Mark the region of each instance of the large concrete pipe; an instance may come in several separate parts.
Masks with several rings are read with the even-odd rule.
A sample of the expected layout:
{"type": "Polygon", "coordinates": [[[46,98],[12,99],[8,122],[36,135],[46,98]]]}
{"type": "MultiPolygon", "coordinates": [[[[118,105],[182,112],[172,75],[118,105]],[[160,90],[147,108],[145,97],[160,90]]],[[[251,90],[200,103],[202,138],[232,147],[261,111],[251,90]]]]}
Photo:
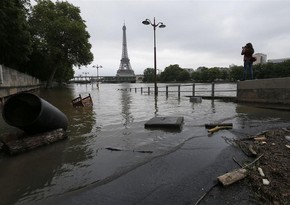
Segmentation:
{"type": "Polygon", "coordinates": [[[28,133],[38,133],[45,132],[53,130],[60,128],[67,129],[68,121],[66,115],[57,108],[52,105],[46,101],[34,94],[30,93],[19,93],[8,98],[4,105],[2,114],[4,119],[6,123],[12,126],[17,127],[28,133]]]}

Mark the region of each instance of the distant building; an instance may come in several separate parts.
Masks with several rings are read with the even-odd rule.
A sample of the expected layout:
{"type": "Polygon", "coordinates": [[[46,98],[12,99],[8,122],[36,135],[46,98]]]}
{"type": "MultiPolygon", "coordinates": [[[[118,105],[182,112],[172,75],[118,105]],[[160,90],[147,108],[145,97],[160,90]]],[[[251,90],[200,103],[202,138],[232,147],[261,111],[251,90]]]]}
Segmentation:
{"type": "Polygon", "coordinates": [[[287,61],[289,61],[290,59],[290,58],[282,58],[280,59],[270,59],[269,58],[268,63],[281,63],[287,61]]]}
{"type": "Polygon", "coordinates": [[[252,56],[256,57],[256,61],[253,63],[254,65],[261,64],[265,64],[267,61],[267,55],[262,53],[256,53],[252,56]]]}
{"type": "Polygon", "coordinates": [[[135,75],[136,79],[136,82],[143,82],[144,76],[145,75],[135,75]]]}

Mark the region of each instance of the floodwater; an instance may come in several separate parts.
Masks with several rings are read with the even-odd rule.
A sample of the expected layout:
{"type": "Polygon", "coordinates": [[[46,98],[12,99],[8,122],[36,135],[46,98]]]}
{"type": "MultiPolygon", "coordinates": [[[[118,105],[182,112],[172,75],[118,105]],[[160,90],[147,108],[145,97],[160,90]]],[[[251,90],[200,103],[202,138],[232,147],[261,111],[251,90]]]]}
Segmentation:
{"type": "MultiPolygon", "coordinates": [[[[95,85],[73,84],[66,87],[38,91],[38,95],[58,108],[68,116],[69,124],[67,132],[69,139],[25,153],[14,156],[0,155],[0,182],[1,186],[0,199],[0,204],[29,204],[40,203],[48,199],[62,197],[69,193],[96,188],[110,183],[152,160],[176,151],[186,142],[191,140],[197,155],[192,158],[199,160],[196,170],[213,162],[218,154],[230,145],[221,137],[211,137],[203,125],[210,123],[233,123],[235,129],[223,133],[232,137],[238,135],[247,135],[246,130],[251,130],[252,134],[258,133],[264,129],[271,127],[280,126],[289,122],[290,116],[287,112],[252,107],[248,105],[238,104],[231,102],[225,102],[217,100],[207,100],[203,99],[201,103],[192,103],[186,96],[190,95],[191,85],[184,87],[179,99],[176,92],[169,92],[168,96],[161,91],[156,99],[151,89],[151,93],[145,88],[140,92],[141,87],[153,87],[152,84],[100,84],[99,89],[95,85]],[[144,123],[155,116],[184,116],[184,123],[181,131],[163,130],[150,130],[144,128],[144,123]],[[74,108],[71,104],[71,100],[79,96],[86,97],[90,93],[94,103],[93,107],[84,107],[74,108]],[[122,151],[111,151],[117,149],[122,151]],[[140,88],[135,91],[136,87],[140,88]]],[[[0,122],[0,135],[19,131],[7,125],[1,117],[0,122]]],[[[195,89],[199,95],[210,92],[211,84],[198,84],[195,89]]],[[[222,90],[236,90],[236,84],[217,84],[216,88],[222,90]]],[[[234,96],[235,92],[220,94],[234,96]]],[[[164,83],[157,85],[165,87],[164,83]]]]}

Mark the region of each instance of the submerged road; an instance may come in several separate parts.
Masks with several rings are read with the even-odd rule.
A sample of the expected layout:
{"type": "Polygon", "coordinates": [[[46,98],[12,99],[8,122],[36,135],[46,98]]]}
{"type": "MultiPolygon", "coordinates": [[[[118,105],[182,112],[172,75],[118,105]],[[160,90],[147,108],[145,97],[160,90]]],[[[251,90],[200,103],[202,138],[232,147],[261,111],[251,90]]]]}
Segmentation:
{"type": "MultiPolygon", "coordinates": [[[[111,179],[109,178],[100,184],[96,183],[86,187],[82,187],[62,195],[40,200],[38,204],[47,204],[77,205],[82,204],[91,205],[95,204],[102,205],[127,205],[134,204],[143,205],[152,204],[156,205],[173,204],[194,204],[209,190],[217,183],[217,176],[221,175],[238,167],[231,157],[235,157],[238,161],[242,162],[247,158],[240,150],[229,144],[228,140],[235,137],[229,130],[224,130],[207,137],[191,138],[171,152],[151,159],[146,163],[136,166],[129,171],[111,179]],[[222,145],[220,141],[224,141],[222,145]]],[[[240,183],[238,183],[229,188],[224,188],[219,185],[214,188],[210,193],[217,193],[214,195],[209,194],[200,204],[258,204],[253,198],[253,194],[247,187],[240,183]]]]}

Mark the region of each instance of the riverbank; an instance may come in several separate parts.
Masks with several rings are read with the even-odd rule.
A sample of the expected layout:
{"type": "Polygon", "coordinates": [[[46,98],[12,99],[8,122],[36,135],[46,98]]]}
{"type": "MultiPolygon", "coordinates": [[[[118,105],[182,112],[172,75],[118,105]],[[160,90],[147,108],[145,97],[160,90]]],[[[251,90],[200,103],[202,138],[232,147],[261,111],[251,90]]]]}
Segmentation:
{"type": "Polygon", "coordinates": [[[281,204],[285,205],[290,203],[290,179],[289,175],[290,171],[290,141],[286,139],[290,138],[290,127],[285,128],[273,129],[261,133],[261,134],[240,140],[236,141],[244,152],[248,155],[262,156],[253,166],[248,169],[249,175],[247,180],[254,190],[261,201],[265,204],[281,204]],[[249,146],[251,151],[248,150],[249,146]]]}

